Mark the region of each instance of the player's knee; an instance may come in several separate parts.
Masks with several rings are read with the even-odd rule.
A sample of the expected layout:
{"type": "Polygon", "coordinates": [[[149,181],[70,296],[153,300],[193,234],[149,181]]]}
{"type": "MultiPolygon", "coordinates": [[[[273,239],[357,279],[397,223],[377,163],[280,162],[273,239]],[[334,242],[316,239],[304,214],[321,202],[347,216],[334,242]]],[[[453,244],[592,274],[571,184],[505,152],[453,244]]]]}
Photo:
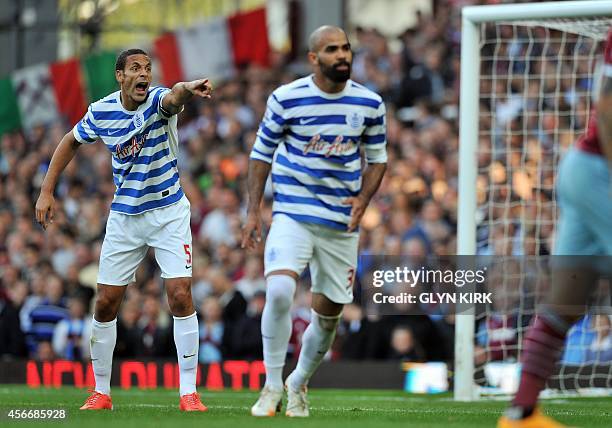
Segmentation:
{"type": "Polygon", "coordinates": [[[95,306],[95,311],[94,316],[97,321],[102,322],[106,322],[111,321],[116,318],[119,304],[113,297],[105,294],[97,295],[95,306]]]}
{"type": "Polygon", "coordinates": [[[341,316],[340,314],[336,316],[324,316],[319,314],[312,309],[312,322],[314,322],[323,330],[330,332],[332,332],[336,330],[340,320],[341,316]]]}
{"type": "Polygon", "coordinates": [[[287,275],[271,275],[267,280],[266,303],[279,312],[288,311],[291,306],[296,287],[296,281],[291,277],[287,275]]]}
{"type": "Polygon", "coordinates": [[[182,316],[185,313],[190,311],[190,309],[193,305],[190,287],[188,286],[179,286],[174,288],[168,292],[168,302],[171,310],[174,315],[182,316]]]}

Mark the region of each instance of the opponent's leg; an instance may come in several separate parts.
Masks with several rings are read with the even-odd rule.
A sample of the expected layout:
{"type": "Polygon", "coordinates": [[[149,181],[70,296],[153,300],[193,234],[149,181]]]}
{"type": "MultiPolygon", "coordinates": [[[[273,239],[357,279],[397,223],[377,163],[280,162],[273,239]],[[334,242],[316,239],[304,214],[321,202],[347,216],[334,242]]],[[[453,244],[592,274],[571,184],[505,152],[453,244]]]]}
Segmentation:
{"type": "Polygon", "coordinates": [[[538,396],[544,388],[549,377],[553,374],[563,349],[566,335],[571,326],[583,315],[586,302],[593,289],[597,277],[596,273],[585,268],[577,267],[573,269],[556,269],[553,273],[553,284],[552,293],[549,304],[544,306],[530,327],[524,339],[522,357],[522,368],[519,388],[505,416],[500,422],[499,427],[511,427],[513,422],[523,420],[531,423],[536,419],[543,428],[560,426],[537,412],[538,396]]]}
{"type": "Polygon", "coordinates": [[[522,359],[522,369],[519,388],[510,408],[497,424],[499,428],[539,426],[545,428],[562,426],[537,412],[537,400],[549,377],[553,374],[564,345],[567,331],[584,313],[586,304],[595,287],[599,267],[592,255],[607,253],[601,243],[602,235],[612,236],[612,223],[602,218],[602,213],[612,212],[612,207],[600,202],[607,184],[607,166],[594,156],[582,153],[572,148],[561,162],[557,179],[560,213],[553,259],[551,296],[548,303],[531,325],[524,340],[522,359]],[[593,229],[594,224],[603,225],[601,229],[593,229]]]}

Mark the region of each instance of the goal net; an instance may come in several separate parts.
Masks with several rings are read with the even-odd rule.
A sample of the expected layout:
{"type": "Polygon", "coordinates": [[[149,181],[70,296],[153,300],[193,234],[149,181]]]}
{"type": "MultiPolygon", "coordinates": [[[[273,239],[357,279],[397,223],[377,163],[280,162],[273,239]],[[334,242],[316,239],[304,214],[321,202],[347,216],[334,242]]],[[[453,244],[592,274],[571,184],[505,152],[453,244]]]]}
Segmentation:
{"type": "MultiPolygon", "coordinates": [[[[523,337],[540,301],[546,297],[551,284],[548,257],[552,250],[558,213],[556,202],[555,180],[559,161],[565,152],[585,131],[598,85],[598,76],[606,34],[612,23],[612,1],[584,1],[472,7],[463,10],[460,177],[458,253],[487,257],[492,268],[489,273],[489,291],[494,291],[494,303],[456,318],[455,399],[468,400],[492,393],[512,394],[517,388],[520,370],[519,363],[523,337]]],[[[602,283],[593,299],[591,310],[570,331],[557,374],[548,381],[549,392],[576,393],[612,390],[612,315],[605,310],[609,305],[609,287],[602,283]]]]}

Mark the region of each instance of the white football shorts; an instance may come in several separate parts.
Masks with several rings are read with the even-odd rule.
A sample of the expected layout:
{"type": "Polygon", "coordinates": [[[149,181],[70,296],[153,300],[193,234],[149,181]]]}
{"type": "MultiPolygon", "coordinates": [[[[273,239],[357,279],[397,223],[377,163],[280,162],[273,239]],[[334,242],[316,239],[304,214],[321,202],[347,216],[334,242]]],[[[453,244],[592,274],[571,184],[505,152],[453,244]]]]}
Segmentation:
{"type": "Polygon", "coordinates": [[[332,301],[339,304],[347,304],[353,302],[353,285],[358,256],[359,233],[355,232],[344,232],[315,224],[299,222],[281,213],[274,215],[271,227],[266,241],[264,261],[265,269],[265,275],[278,270],[290,270],[300,275],[308,264],[310,268],[312,287],[311,292],[323,294],[332,301]]]}
{"type": "Polygon", "coordinates": [[[171,205],[135,215],[131,215],[110,211],[106,229],[106,233],[101,250],[99,271],[97,280],[99,284],[123,286],[135,281],[135,272],[147,253],[149,247],[154,248],[156,260],[161,269],[162,278],[192,277],[192,240],[190,224],[190,203],[185,195],[179,201],[171,205]]]}

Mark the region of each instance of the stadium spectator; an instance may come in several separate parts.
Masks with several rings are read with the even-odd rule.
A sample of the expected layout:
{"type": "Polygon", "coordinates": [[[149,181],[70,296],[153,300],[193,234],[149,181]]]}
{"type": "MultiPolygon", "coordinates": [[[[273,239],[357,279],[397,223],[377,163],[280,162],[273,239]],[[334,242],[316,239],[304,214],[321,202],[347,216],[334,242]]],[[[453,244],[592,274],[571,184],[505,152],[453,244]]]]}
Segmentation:
{"type": "Polygon", "coordinates": [[[140,334],[137,351],[137,356],[150,357],[172,357],[175,353],[174,344],[172,338],[172,332],[170,322],[170,318],[167,312],[162,312],[161,307],[160,299],[158,295],[148,294],[144,298],[141,316],[138,323],[140,334]]]}
{"type": "MultiPolygon", "coordinates": [[[[391,40],[370,29],[358,30],[352,78],[382,94],[387,106],[388,171],[363,220],[360,247],[361,254],[453,254],[456,250],[456,234],[458,124],[455,112],[458,104],[459,7],[441,0],[432,19],[422,17],[415,28],[405,32],[399,40],[391,40]],[[400,54],[390,47],[400,41],[400,54]]],[[[110,156],[101,144],[83,147],[66,170],[57,187],[57,216],[47,231],[47,240],[32,224],[34,201],[56,144],[68,129],[60,123],[0,136],[0,290],[9,295],[19,313],[22,332],[31,332],[31,311],[41,304],[58,275],[67,295],[95,286],[101,242],[115,186],[109,176],[110,156]]],[[[179,130],[181,183],[192,204],[193,266],[193,295],[197,308],[211,292],[222,302],[223,318],[235,321],[243,316],[253,293],[259,289],[261,251],[246,258],[236,247],[240,218],[245,208],[246,161],[269,93],[280,84],[294,80],[301,64],[293,63],[269,70],[246,68],[228,81],[218,83],[216,100],[205,104],[191,103],[180,116],[179,130]]],[[[585,94],[591,81],[580,76],[574,85],[564,81],[558,111],[552,98],[541,106],[527,101],[529,148],[523,160],[504,155],[505,141],[499,137],[482,139],[479,144],[479,175],[491,174],[496,177],[496,189],[481,195],[480,202],[491,201],[494,208],[478,213],[483,220],[478,229],[479,254],[531,254],[549,252],[552,247],[554,210],[540,207],[538,229],[520,224],[534,221],[536,204],[523,211],[495,208],[508,200],[514,205],[531,195],[517,188],[509,171],[523,161],[536,171],[555,154],[549,149],[551,132],[556,126],[566,144],[574,140],[564,120],[572,110],[575,130],[584,128],[587,108],[585,94]]],[[[141,289],[161,272],[149,262],[137,275],[137,283],[129,286],[118,324],[116,355],[130,359],[140,354],[141,306],[152,306],[141,289]]],[[[382,358],[389,351],[391,330],[381,336],[378,327],[370,329],[371,317],[365,317],[361,314],[346,313],[334,351],[337,358],[382,358]],[[384,352],[377,341],[383,336],[384,352]]],[[[497,128],[509,125],[514,132],[520,116],[515,97],[507,97],[508,80],[500,78],[496,88],[483,78],[482,92],[499,95],[482,104],[481,128],[491,129],[487,113],[496,112],[497,128]]],[[[449,345],[453,324],[434,317],[434,327],[445,338],[429,345],[430,328],[412,328],[415,339],[446,360],[452,359],[453,347],[449,345]]],[[[293,333],[289,350],[291,356],[299,351],[300,339],[311,315],[298,302],[292,311],[293,333]]],[[[529,78],[528,94],[537,95],[552,82],[529,78]]],[[[268,188],[262,209],[265,230],[271,222],[271,195],[268,188]]],[[[554,174],[552,170],[532,179],[552,189],[554,174]]],[[[575,72],[581,76],[587,76],[587,60],[575,72]]],[[[542,43],[534,42],[532,56],[542,53],[542,43]]],[[[512,147],[520,150],[523,141],[514,137],[512,147]]],[[[521,82],[511,82],[513,93],[519,93],[521,82]]],[[[507,72],[509,64],[499,60],[500,72],[507,72]]],[[[358,280],[354,294],[358,304],[361,297],[358,280]]],[[[541,191],[537,196],[548,202],[552,196],[541,191]]],[[[167,313],[158,295],[159,312],[167,313]]],[[[544,64],[532,63],[534,74],[544,64]]],[[[296,300],[309,298],[298,290],[296,300]]],[[[525,61],[515,61],[515,67],[524,67],[525,61]]],[[[29,352],[37,355],[33,341],[29,352]]],[[[527,46],[523,43],[517,59],[527,46]]],[[[301,277],[299,287],[308,280],[301,277]]]]}
{"type": "Polygon", "coordinates": [[[224,333],[224,325],[222,319],[222,309],[218,298],[211,296],[204,299],[200,308],[199,351],[198,358],[201,363],[206,363],[219,362],[223,359],[223,355],[227,344],[227,340],[224,333]]]}
{"type": "Polygon", "coordinates": [[[40,362],[51,361],[55,360],[56,356],[55,356],[51,342],[46,340],[43,340],[37,344],[36,352],[34,356],[34,359],[40,362]]]}
{"type": "Polygon", "coordinates": [[[265,291],[259,289],[253,295],[248,305],[246,313],[237,321],[234,327],[231,345],[233,355],[237,358],[249,360],[261,360],[263,357],[263,353],[261,331],[261,322],[262,314],[265,302],[265,291]]]}
{"type": "MultiPolygon", "coordinates": [[[[247,302],[239,291],[237,291],[234,284],[223,269],[219,268],[212,268],[209,274],[212,296],[217,298],[222,309],[221,314],[222,322],[223,320],[225,343],[231,342],[234,333],[233,332],[237,322],[245,314],[247,306],[247,302]]],[[[224,357],[229,358],[234,358],[233,350],[230,346],[225,352],[224,357]]]]}
{"type": "Polygon", "coordinates": [[[18,310],[11,299],[0,291],[0,359],[19,357],[26,356],[25,339],[20,327],[19,314],[18,310]]]}
{"type": "Polygon", "coordinates": [[[415,339],[413,332],[409,327],[403,326],[398,326],[391,332],[391,342],[389,358],[392,359],[398,359],[402,361],[423,361],[426,359],[425,354],[420,344],[415,339]]]}
{"type": "Polygon", "coordinates": [[[141,331],[138,325],[140,314],[139,297],[133,298],[134,293],[130,293],[127,300],[121,307],[117,323],[117,338],[115,348],[115,355],[119,358],[132,358],[136,357],[139,351],[138,347],[141,337],[141,331]]]}
{"type": "Polygon", "coordinates": [[[593,327],[596,333],[597,334],[587,350],[586,361],[592,361],[607,362],[612,361],[612,316],[608,315],[595,315],[593,319],[593,327]]]}
{"type": "Polygon", "coordinates": [[[91,318],[88,313],[85,300],[79,296],[74,296],[69,298],[67,303],[69,314],[69,318],[61,320],[55,327],[52,340],[53,351],[58,357],[69,360],[85,360],[90,357],[89,340],[91,333],[91,318]]]}
{"type": "Polygon", "coordinates": [[[44,278],[45,284],[45,295],[40,301],[40,303],[29,312],[28,321],[29,328],[25,331],[28,347],[31,352],[36,352],[36,348],[40,342],[51,342],[56,325],[63,320],[68,319],[69,315],[62,281],[60,277],[56,275],[51,276],[44,278]]]}
{"type": "Polygon", "coordinates": [[[263,274],[263,265],[261,259],[256,256],[248,256],[244,266],[244,274],[242,278],[236,282],[236,289],[248,300],[252,298],[259,291],[265,291],[265,280],[263,274]]]}
{"type": "Polygon", "coordinates": [[[337,350],[340,359],[354,360],[377,359],[384,359],[387,357],[388,345],[385,341],[385,335],[382,330],[383,326],[380,320],[380,317],[366,316],[362,308],[356,304],[345,305],[343,312],[342,319],[338,333],[338,343],[333,347],[337,350]]]}

